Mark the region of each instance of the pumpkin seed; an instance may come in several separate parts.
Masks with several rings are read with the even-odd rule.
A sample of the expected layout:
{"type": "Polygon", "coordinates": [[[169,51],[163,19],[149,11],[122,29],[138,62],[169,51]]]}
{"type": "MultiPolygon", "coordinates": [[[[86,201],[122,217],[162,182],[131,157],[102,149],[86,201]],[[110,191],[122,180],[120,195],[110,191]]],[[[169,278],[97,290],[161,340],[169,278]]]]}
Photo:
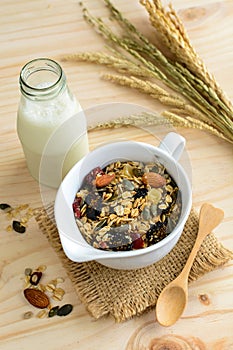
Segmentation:
{"type": "Polygon", "coordinates": [[[150,210],[153,217],[157,216],[157,205],[155,204],[153,204],[150,206],[150,210]]]}
{"type": "Polygon", "coordinates": [[[143,219],[145,220],[149,220],[150,218],[150,211],[148,207],[145,207],[142,212],[143,219]]]}
{"type": "Polygon", "coordinates": [[[123,179],[123,183],[122,181],[124,188],[125,189],[129,191],[135,190],[134,189],[134,184],[130,181],[127,179],[123,179]]]}
{"type": "Polygon", "coordinates": [[[161,197],[162,196],[160,191],[158,189],[154,188],[152,188],[148,193],[148,199],[155,204],[156,204],[160,201],[161,197]]]}
{"type": "Polygon", "coordinates": [[[141,177],[143,175],[143,171],[142,170],[138,168],[134,168],[133,171],[133,175],[136,177],[141,177]]]}
{"type": "Polygon", "coordinates": [[[59,309],[59,306],[54,306],[56,307],[52,307],[49,312],[48,315],[48,317],[52,317],[56,316],[59,309]]]}
{"type": "Polygon", "coordinates": [[[22,225],[21,222],[14,220],[12,224],[13,229],[17,232],[23,234],[21,233],[25,233],[26,229],[25,226],[22,225]]]}
{"type": "Polygon", "coordinates": [[[57,314],[59,316],[65,316],[69,314],[73,310],[73,306],[70,304],[66,304],[64,305],[58,309],[57,314]]]}

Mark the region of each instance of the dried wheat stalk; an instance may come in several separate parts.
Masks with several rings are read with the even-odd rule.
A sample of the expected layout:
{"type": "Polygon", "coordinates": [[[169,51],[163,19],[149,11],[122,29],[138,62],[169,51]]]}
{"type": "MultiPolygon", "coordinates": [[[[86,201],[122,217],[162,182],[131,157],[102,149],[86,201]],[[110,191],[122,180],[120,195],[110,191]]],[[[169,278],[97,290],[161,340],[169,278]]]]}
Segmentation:
{"type": "Polygon", "coordinates": [[[208,70],[205,64],[196,51],[191,43],[185,28],[182,22],[170,3],[167,11],[163,6],[160,0],[140,0],[140,3],[147,9],[152,26],[156,28],[165,44],[173,54],[176,60],[183,65],[184,65],[202,81],[214,91],[215,91],[219,99],[230,109],[232,109],[232,104],[226,96],[212,74],[208,70]]]}
{"type": "Polygon", "coordinates": [[[112,4],[109,0],[104,0],[110,12],[111,16],[123,30],[122,34],[113,32],[109,25],[99,18],[93,17],[85,7],[82,11],[86,21],[111,45],[109,49],[110,54],[102,52],[92,53],[88,52],[65,56],[64,60],[85,61],[104,65],[122,74],[104,74],[103,78],[121,85],[136,89],[141,92],[145,93],[158,100],[163,104],[172,108],[162,114],[175,124],[207,130],[233,143],[233,108],[211,74],[209,74],[204,64],[192,46],[182,23],[171,6],[167,12],[159,0],[141,0],[149,14],[152,26],[156,28],[174,56],[173,61],[164,54],[129,22],[112,4]],[[158,84],[158,81],[175,92],[171,94],[158,84]]]}

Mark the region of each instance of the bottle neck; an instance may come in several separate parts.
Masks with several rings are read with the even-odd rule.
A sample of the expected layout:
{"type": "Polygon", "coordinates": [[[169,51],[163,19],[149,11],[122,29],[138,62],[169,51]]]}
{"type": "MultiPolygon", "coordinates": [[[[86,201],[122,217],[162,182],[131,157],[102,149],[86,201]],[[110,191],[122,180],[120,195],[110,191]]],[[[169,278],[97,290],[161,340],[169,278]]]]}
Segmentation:
{"type": "Polygon", "coordinates": [[[45,58],[39,58],[41,59],[36,59],[29,62],[21,69],[19,81],[21,93],[27,98],[38,101],[43,100],[49,100],[59,95],[66,87],[66,78],[64,73],[60,65],[56,62],[52,60],[45,58]]]}

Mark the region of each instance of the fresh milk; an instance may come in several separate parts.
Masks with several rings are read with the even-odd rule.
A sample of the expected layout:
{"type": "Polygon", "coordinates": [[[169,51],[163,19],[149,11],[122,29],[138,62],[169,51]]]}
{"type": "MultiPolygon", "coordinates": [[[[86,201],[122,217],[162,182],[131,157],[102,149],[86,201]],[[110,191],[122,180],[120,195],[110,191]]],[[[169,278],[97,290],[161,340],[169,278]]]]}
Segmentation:
{"type": "Polygon", "coordinates": [[[28,168],[32,176],[41,183],[53,187],[58,187],[62,179],[77,161],[83,157],[88,151],[88,140],[86,128],[86,119],[81,107],[75,98],[70,93],[68,89],[64,89],[62,93],[52,99],[46,100],[32,100],[22,95],[18,109],[17,124],[17,130],[27,162],[28,168]]]}

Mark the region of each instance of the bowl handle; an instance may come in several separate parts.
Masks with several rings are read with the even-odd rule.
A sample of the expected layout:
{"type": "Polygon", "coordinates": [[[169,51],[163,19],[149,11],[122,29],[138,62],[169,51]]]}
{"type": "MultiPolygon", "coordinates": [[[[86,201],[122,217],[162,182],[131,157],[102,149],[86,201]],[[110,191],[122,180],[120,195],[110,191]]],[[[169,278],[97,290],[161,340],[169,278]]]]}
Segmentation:
{"type": "Polygon", "coordinates": [[[158,147],[160,149],[164,151],[174,158],[177,162],[178,161],[184,149],[186,141],[185,140],[182,136],[176,133],[172,132],[169,132],[160,143],[158,147]]]}

